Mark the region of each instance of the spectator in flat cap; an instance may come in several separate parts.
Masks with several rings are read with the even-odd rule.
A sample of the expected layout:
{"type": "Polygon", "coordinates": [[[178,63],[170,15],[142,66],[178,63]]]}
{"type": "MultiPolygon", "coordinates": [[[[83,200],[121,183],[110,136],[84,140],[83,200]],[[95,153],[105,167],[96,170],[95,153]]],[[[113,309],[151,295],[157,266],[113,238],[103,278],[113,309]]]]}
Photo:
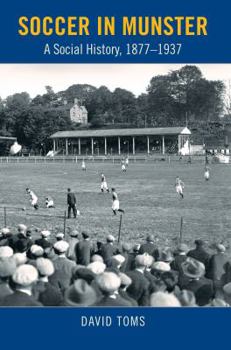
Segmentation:
{"type": "Polygon", "coordinates": [[[91,271],[96,275],[98,275],[104,272],[106,268],[106,265],[104,263],[97,261],[99,262],[95,261],[97,262],[93,262],[88,265],[87,268],[91,271]]]}
{"type": "Polygon", "coordinates": [[[119,293],[121,297],[129,302],[130,302],[131,306],[138,306],[138,305],[135,299],[131,298],[127,292],[127,288],[131,285],[132,281],[130,277],[125,274],[121,272],[120,271],[119,276],[121,280],[121,284],[119,289],[119,293]]]}
{"type": "Polygon", "coordinates": [[[1,246],[9,246],[9,240],[12,236],[12,233],[9,228],[5,227],[1,230],[0,245],[1,246]]]}
{"type": "Polygon", "coordinates": [[[189,282],[184,286],[184,288],[193,292],[196,298],[196,303],[200,306],[202,306],[207,305],[214,296],[213,284],[211,280],[204,277],[205,273],[205,268],[204,264],[192,258],[188,258],[188,260],[183,263],[182,266],[183,271],[185,275],[189,278],[189,282]]]}
{"type": "Polygon", "coordinates": [[[99,261],[100,262],[104,262],[102,256],[101,256],[97,254],[93,254],[91,257],[91,262],[99,261]]]}
{"type": "Polygon", "coordinates": [[[45,250],[46,248],[50,248],[52,245],[53,244],[49,241],[50,235],[51,237],[51,232],[48,230],[42,230],[41,233],[41,238],[40,238],[36,240],[35,239],[35,244],[40,246],[45,250]]]}
{"type": "Polygon", "coordinates": [[[60,232],[58,232],[55,237],[56,237],[56,240],[59,241],[60,241],[64,240],[64,233],[60,232]]]}
{"type": "Polygon", "coordinates": [[[153,293],[150,297],[150,306],[155,307],[180,307],[181,305],[179,301],[175,295],[164,292],[155,292],[157,293],[153,293]]]}
{"type": "Polygon", "coordinates": [[[136,268],[133,270],[129,271],[128,270],[126,274],[131,278],[132,282],[132,284],[128,287],[127,291],[130,297],[131,297],[137,301],[138,305],[143,306],[147,306],[149,303],[149,282],[147,278],[145,277],[144,272],[147,265],[147,255],[143,254],[141,256],[141,254],[136,256],[135,260],[136,268]]]}
{"type": "Polygon", "coordinates": [[[0,259],[9,258],[13,256],[13,249],[11,247],[7,246],[2,246],[4,247],[0,247],[0,259]]]}
{"type": "Polygon", "coordinates": [[[121,284],[121,280],[119,276],[116,274],[112,272],[105,272],[102,274],[97,276],[95,279],[97,285],[101,291],[103,295],[102,299],[95,303],[94,306],[108,306],[112,307],[119,306],[131,306],[130,302],[122,298],[119,294],[119,288],[121,284]]]}
{"type": "Polygon", "coordinates": [[[217,253],[213,255],[212,256],[209,263],[209,267],[208,269],[207,276],[213,280],[214,285],[215,289],[219,289],[221,286],[221,280],[222,276],[225,272],[224,265],[229,261],[229,257],[226,254],[226,249],[224,245],[220,244],[219,243],[216,247],[217,253]]]}
{"type": "Polygon", "coordinates": [[[27,236],[27,226],[26,226],[23,224],[19,224],[18,227],[18,234],[14,235],[9,239],[9,243],[10,247],[14,250],[15,253],[19,252],[21,253],[26,252],[33,243],[33,241],[28,237],[27,236]]]}
{"type": "Polygon", "coordinates": [[[159,256],[159,253],[157,248],[154,242],[155,242],[155,240],[154,235],[150,234],[146,236],[146,243],[142,244],[139,251],[139,254],[147,253],[155,258],[155,260],[157,260],[159,256]]]}
{"type": "Polygon", "coordinates": [[[27,253],[28,261],[28,263],[34,265],[35,267],[36,263],[35,260],[39,258],[40,257],[42,257],[44,253],[44,249],[39,245],[33,244],[29,249],[27,253]]]}
{"type": "Polygon", "coordinates": [[[74,262],[70,260],[66,257],[67,250],[68,252],[69,244],[65,241],[62,240],[57,242],[54,245],[54,251],[57,256],[57,257],[53,262],[55,268],[55,272],[54,273],[50,278],[50,280],[51,284],[58,288],[60,288],[61,292],[64,293],[65,289],[69,287],[74,271],[75,273],[76,266],[75,262],[74,262]]]}
{"type": "Polygon", "coordinates": [[[191,250],[187,253],[187,256],[195,259],[199,261],[204,264],[206,272],[207,273],[209,265],[210,258],[210,254],[205,250],[206,245],[204,241],[200,239],[196,239],[198,240],[195,240],[195,249],[191,250]]]}
{"type": "Polygon", "coordinates": [[[129,259],[130,257],[130,253],[132,248],[130,244],[125,242],[122,245],[121,250],[121,254],[125,259],[125,260],[122,265],[120,269],[121,272],[124,272],[130,269],[132,267],[128,266],[130,265],[129,259]]]}
{"type": "Polygon", "coordinates": [[[12,258],[14,257],[9,257],[11,258],[6,258],[0,259],[0,300],[7,296],[14,293],[13,292],[13,291],[9,285],[9,278],[13,275],[16,270],[16,264],[14,259],[12,258]]]}
{"type": "Polygon", "coordinates": [[[171,269],[176,271],[180,274],[179,275],[178,283],[180,287],[184,285],[184,284],[188,282],[188,280],[185,276],[182,269],[182,263],[186,261],[187,259],[187,254],[189,250],[188,246],[185,244],[183,243],[179,245],[175,253],[175,257],[173,261],[170,264],[171,269]]]}
{"type": "Polygon", "coordinates": [[[90,258],[93,251],[92,243],[91,243],[89,234],[86,232],[82,232],[82,234],[83,240],[79,241],[76,245],[75,248],[76,260],[77,258],[76,263],[80,265],[87,266],[90,262],[90,258]]]}
{"type": "Polygon", "coordinates": [[[37,296],[38,301],[42,303],[45,306],[58,306],[62,304],[63,300],[63,296],[61,292],[58,288],[54,286],[50,283],[49,279],[54,273],[54,266],[51,260],[44,258],[41,257],[36,260],[36,266],[39,274],[39,278],[38,283],[37,283],[35,292],[37,296]]]}
{"type": "Polygon", "coordinates": [[[101,248],[100,253],[103,258],[105,264],[109,267],[110,267],[111,261],[112,256],[116,253],[116,249],[114,245],[115,237],[111,235],[108,235],[106,239],[106,243],[102,244],[101,248]]]}
{"type": "Polygon", "coordinates": [[[16,264],[16,266],[19,266],[27,263],[28,259],[26,253],[15,253],[13,256],[13,258],[16,264]]]}
{"type": "Polygon", "coordinates": [[[5,297],[1,301],[1,306],[42,306],[42,304],[38,302],[35,298],[32,293],[34,285],[38,279],[38,273],[36,268],[31,265],[27,264],[25,265],[21,265],[17,267],[15,272],[13,273],[12,278],[14,285],[14,293],[5,297]]]}
{"type": "Polygon", "coordinates": [[[121,267],[125,261],[125,257],[124,256],[120,254],[115,254],[117,255],[113,255],[111,258],[110,264],[110,268],[114,269],[116,273],[119,273],[121,268],[121,267]]]}
{"type": "Polygon", "coordinates": [[[64,304],[65,306],[78,307],[83,307],[90,306],[97,302],[97,295],[95,291],[86,281],[82,279],[79,279],[74,282],[74,284],[69,287],[65,292],[64,299],[64,304]]]}
{"type": "Polygon", "coordinates": [[[67,257],[71,260],[76,261],[77,257],[76,256],[76,246],[79,241],[78,237],[79,233],[77,230],[70,230],[69,235],[68,233],[67,241],[69,244],[69,249],[67,255],[67,257]]]}
{"type": "Polygon", "coordinates": [[[139,244],[135,244],[132,249],[131,252],[128,253],[128,258],[126,266],[126,272],[130,270],[133,270],[135,267],[135,258],[138,254],[139,256],[139,252],[141,245],[139,244]]]}

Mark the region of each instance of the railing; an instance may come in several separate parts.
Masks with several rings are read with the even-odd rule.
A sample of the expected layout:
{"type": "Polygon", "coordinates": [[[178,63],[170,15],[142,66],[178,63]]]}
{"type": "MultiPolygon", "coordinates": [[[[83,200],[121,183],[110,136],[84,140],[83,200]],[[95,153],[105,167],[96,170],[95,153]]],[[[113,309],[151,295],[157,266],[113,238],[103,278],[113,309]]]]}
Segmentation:
{"type": "MultiPolygon", "coordinates": [[[[38,164],[45,163],[76,163],[80,162],[84,160],[88,162],[98,162],[117,163],[121,163],[122,156],[117,155],[113,156],[65,156],[43,157],[39,156],[21,157],[0,157],[0,163],[11,163],[9,164],[26,163],[38,164]]],[[[149,155],[144,155],[133,155],[129,156],[129,163],[142,162],[150,162],[165,161],[169,163],[172,162],[189,162],[189,156],[180,157],[177,155],[169,155],[167,154],[163,155],[159,154],[149,155]]],[[[205,155],[196,155],[191,157],[191,162],[205,162],[205,155]]]]}

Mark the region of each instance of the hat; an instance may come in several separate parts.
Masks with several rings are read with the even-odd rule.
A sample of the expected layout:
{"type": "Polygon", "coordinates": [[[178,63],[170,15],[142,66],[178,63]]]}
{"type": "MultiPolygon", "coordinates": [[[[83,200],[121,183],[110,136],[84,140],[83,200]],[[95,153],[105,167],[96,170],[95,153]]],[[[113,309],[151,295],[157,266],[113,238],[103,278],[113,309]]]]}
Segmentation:
{"type": "Polygon", "coordinates": [[[82,237],[85,239],[89,238],[89,234],[88,233],[84,231],[83,233],[82,231],[82,237]]]}
{"type": "Polygon", "coordinates": [[[16,270],[13,275],[12,278],[15,283],[22,286],[28,286],[32,284],[37,281],[38,277],[38,273],[37,269],[33,266],[28,264],[24,264],[17,267],[16,270]]]}
{"type": "Polygon", "coordinates": [[[96,261],[94,262],[93,262],[88,265],[87,264],[87,268],[97,275],[103,273],[105,271],[106,267],[106,265],[102,262],[96,261]]]}
{"type": "Polygon", "coordinates": [[[131,249],[131,245],[128,243],[123,243],[122,246],[123,251],[129,252],[131,249]]]}
{"type": "Polygon", "coordinates": [[[180,252],[186,252],[187,253],[189,249],[187,245],[183,243],[179,245],[178,250],[180,252]]]}
{"type": "Polygon", "coordinates": [[[174,258],[170,249],[168,248],[166,249],[165,249],[162,251],[161,252],[159,259],[160,261],[169,262],[173,261],[174,259],[174,258]]]}
{"type": "Polygon", "coordinates": [[[76,230],[72,230],[74,231],[70,231],[69,235],[72,237],[77,237],[79,234],[80,233],[76,230]]]}
{"type": "Polygon", "coordinates": [[[114,242],[115,241],[115,237],[114,236],[109,234],[106,239],[108,243],[109,242],[114,242]]]}
{"type": "Polygon", "coordinates": [[[59,241],[58,241],[53,245],[55,246],[53,246],[56,251],[60,253],[64,253],[68,250],[69,246],[68,242],[61,240],[59,241]]]}
{"type": "Polygon", "coordinates": [[[45,230],[41,231],[41,236],[45,238],[49,237],[51,234],[52,233],[48,230],[45,230]]]}
{"type": "Polygon", "coordinates": [[[79,279],[83,279],[84,280],[88,283],[91,284],[91,283],[94,279],[96,275],[95,274],[95,273],[91,271],[91,270],[86,267],[79,267],[74,273],[73,279],[75,280],[79,279]]]}
{"type": "Polygon", "coordinates": [[[102,257],[103,256],[97,255],[99,254],[94,254],[93,256],[92,254],[91,261],[92,262],[96,262],[96,261],[100,262],[104,262],[104,261],[102,257]]]}
{"type": "Polygon", "coordinates": [[[8,246],[3,246],[1,247],[0,248],[0,259],[3,258],[7,258],[12,257],[14,253],[12,248],[8,246]]]}
{"type": "Polygon", "coordinates": [[[189,290],[181,290],[179,294],[177,295],[180,302],[182,306],[187,306],[191,307],[192,306],[196,306],[196,300],[195,296],[193,292],[189,290]]]}
{"type": "Polygon", "coordinates": [[[195,239],[195,243],[197,246],[201,246],[205,245],[205,242],[203,240],[199,239],[197,239],[196,241],[195,239]]]}
{"type": "Polygon", "coordinates": [[[60,232],[56,234],[56,239],[61,240],[64,238],[64,233],[60,232]]]}
{"type": "Polygon", "coordinates": [[[43,248],[41,246],[34,244],[30,247],[30,251],[35,257],[39,257],[43,256],[44,252],[43,248]]]}
{"type": "Polygon", "coordinates": [[[82,279],[77,279],[79,280],[75,281],[73,285],[66,290],[64,297],[65,304],[69,306],[89,306],[95,303],[97,299],[96,293],[95,291],[86,281],[82,279]]]}
{"type": "Polygon", "coordinates": [[[17,266],[21,266],[20,265],[26,264],[27,260],[28,260],[26,254],[24,253],[15,253],[13,256],[13,258],[17,266]]]}
{"type": "Polygon", "coordinates": [[[138,254],[135,258],[135,262],[136,266],[139,266],[148,267],[152,264],[153,260],[153,256],[152,258],[149,254],[145,253],[143,254],[138,254]]]}
{"type": "Polygon", "coordinates": [[[171,270],[170,265],[168,263],[161,261],[156,261],[158,262],[154,262],[152,266],[152,270],[153,269],[160,272],[167,272],[171,270]]]}
{"type": "Polygon", "coordinates": [[[5,227],[4,228],[3,227],[1,231],[2,235],[6,235],[11,233],[9,228],[5,227]]]}
{"type": "Polygon", "coordinates": [[[123,255],[119,254],[112,256],[111,259],[112,263],[115,263],[116,265],[120,265],[124,263],[125,261],[125,257],[123,255]]]}
{"type": "Polygon", "coordinates": [[[47,276],[47,277],[51,276],[54,272],[55,271],[54,266],[51,260],[46,258],[38,258],[36,261],[36,266],[38,271],[41,276],[47,276]]]}
{"type": "Polygon", "coordinates": [[[105,272],[102,274],[97,276],[96,279],[95,278],[97,284],[101,291],[109,293],[116,292],[114,291],[118,290],[121,284],[121,280],[119,276],[116,274],[112,272],[105,272]]]}
{"type": "Polygon", "coordinates": [[[224,253],[226,250],[225,246],[222,244],[217,244],[216,247],[217,251],[221,253],[224,253]]]}
{"type": "Polygon", "coordinates": [[[146,238],[147,242],[154,242],[155,238],[154,240],[154,235],[150,234],[148,234],[146,238]]]}
{"type": "Polygon", "coordinates": [[[195,279],[200,278],[204,275],[205,271],[205,265],[197,260],[192,258],[188,258],[186,261],[181,264],[181,265],[184,275],[192,279],[195,279]]]}
{"type": "Polygon", "coordinates": [[[16,265],[15,261],[11,256],[10,258],[0,259],[0,277],[7,277],[12,276],[16,269],[16,265]]]}
{"type": "Polygon", "coordinates": [[[19,224],[18,227],[18,231],[21,233],[25,233],[27,230],[27,226],[23,224],[19,224]]]}
{"type": "Polygon", "coordinates": [[[124,273],[120,272],[119,275],[119,276],[121,280],[121,286],[128,286],[132,284],[132,280],[129,276],[124,273]]]}
{"type": "Polygon", "coordinates": [[[179,301],[174,294],[171,294],[159,291],[152,294],[151,293],[150,300],[150,305],[153,307],[180,307],[181,305],[179,301]]]}

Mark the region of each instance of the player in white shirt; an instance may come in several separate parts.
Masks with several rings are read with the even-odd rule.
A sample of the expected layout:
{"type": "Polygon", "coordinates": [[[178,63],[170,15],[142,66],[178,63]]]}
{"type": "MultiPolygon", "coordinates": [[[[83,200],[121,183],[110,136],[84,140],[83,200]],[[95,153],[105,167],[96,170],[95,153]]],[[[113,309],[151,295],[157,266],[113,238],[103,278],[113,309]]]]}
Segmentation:
{"type": "Polygon", "coordinates": [[[30,202],[31,204],[34,208],[35,209],[37,210],[38,208],[38,198],[33,191],[31,191],[28,187],[26,190],[27,194],[28,193],[30,197],[30,202]]]}
{"type": "Polygon", "coordinates": [[[126,160],[122,159],[121,164],[121,168],[122,172],[126,172],[126,166],[125,161],[126,160]]]}
{"type": "Polygon", "coordinates": [[[210,169],[206,164],[204,174],[205,181],[208,181],[210,177],[210,169]]]}
{"type": "Polygon", "coordinates": [[[176,177],[175,184],[175,188],[177,193],[180,195],[183,200],[184,197],[183,190],[184,188],[184,184],[182,180],[178,177],[176,177]]]}
{"type": "Polygon", "coordinates": [[[125,166],[128,167],[129,163],[129,159],[130,158],[126,157],[125,162],[125,166]]]}
{"type": "Polygon", "coordinates": [[[103,191],[109,192],[109,190],[106,179],[105,175],[102,173],[101,176],[101,192],[105,192],[103,191]]]}
{"type": "Polygon", "coordinates": [[[52,198],[50,197],[46,197],[46,201],[45,202],[46,208],[50,209],[48,208],[54,208],[54,202],[52,198]]]}
{"type": "Polygon", "coordinates": [[[81,164],[82,170],[82,171],[86,171],[86,165],[84,160],[82,160],[82,166],[81,164]]]}
{"type": "Polygon", "coordinates": [[[110,189],[112,190],[112,210],[115,216],[117,214],[117,210],[118,211],[122,213],[125,213],[125,211],[121,209],[120,210],[120,205],[117,193],[116,194],[115,188],[110,189]]]}

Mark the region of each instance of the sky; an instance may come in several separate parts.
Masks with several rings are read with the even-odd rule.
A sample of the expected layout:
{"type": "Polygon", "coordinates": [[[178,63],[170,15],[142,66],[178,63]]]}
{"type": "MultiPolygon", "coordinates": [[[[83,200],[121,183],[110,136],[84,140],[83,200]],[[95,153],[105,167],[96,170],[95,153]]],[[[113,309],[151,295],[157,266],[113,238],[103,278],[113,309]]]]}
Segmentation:
{"type": "MultiPolygon", "coordinates": [[[[3,99],[12,94],[25,91],[29,93],[32,98],[39,94],[44,94],[46,85],[52,86],[55,93],[66,89],[73,84],[89,84],[98,87],[105,85],[112,91],[118,87],[129,90],[137,96],[145,92],[151,78],[156,75],[165,74],[172,70],[180,69],[185,64],[0,64],[0,75],[1,79],[0,90],[0,97],[3,99]]],[[[223,80],[226,84],[231,78],[231,64],[196,64],[200,68],[204,77],[209,80],[223,80]]]]}

